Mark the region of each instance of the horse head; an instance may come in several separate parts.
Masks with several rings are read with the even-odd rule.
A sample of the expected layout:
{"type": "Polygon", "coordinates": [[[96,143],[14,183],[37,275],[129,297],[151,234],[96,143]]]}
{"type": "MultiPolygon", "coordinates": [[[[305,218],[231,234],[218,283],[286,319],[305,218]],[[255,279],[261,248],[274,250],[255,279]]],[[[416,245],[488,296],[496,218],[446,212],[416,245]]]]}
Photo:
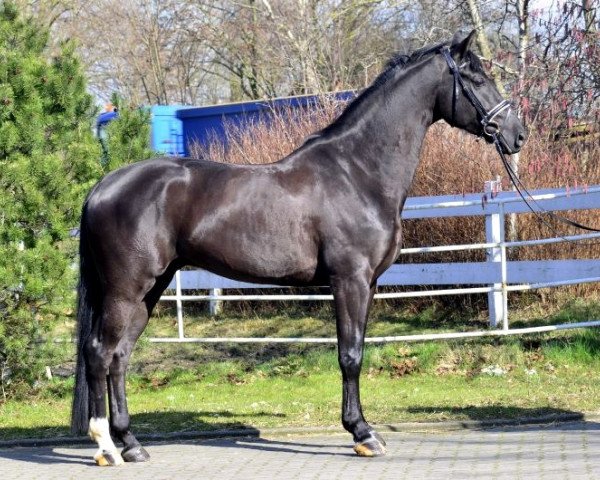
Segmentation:
{"type": "Polygon", "coordinates": [[[511,107],[511,102],[502,98],[492,79],[487,76],[479,59],[470,49],[475,36],[475,30],[466,36],[459,32],[456,33],[451,43],[442,47],[440,51],[446,62],[446,71],[437,93],[435,115],[437,119],[442,118],[451,125],[465,130],[484,139],[490,143],[497,143],[504,153],[511,154],[519,152],[527,138],[528,132],[511,107]]]}

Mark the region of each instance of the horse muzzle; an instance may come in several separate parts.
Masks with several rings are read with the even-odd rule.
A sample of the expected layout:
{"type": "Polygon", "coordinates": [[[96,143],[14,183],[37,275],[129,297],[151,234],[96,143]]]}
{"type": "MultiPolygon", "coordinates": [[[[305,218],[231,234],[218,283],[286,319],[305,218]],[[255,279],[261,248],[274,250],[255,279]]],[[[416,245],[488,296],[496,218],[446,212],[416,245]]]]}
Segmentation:
{"type": "Polygon", "coordinates": [[[515,154],[519,152],[525,144],[528,137],[528,130],[524,127],[519,128],[514,134],[508,135],[499,128],[495,122],[491,122],[484,127],[484,138],[490,143],[498,144],[504,154],[515,154]]]}

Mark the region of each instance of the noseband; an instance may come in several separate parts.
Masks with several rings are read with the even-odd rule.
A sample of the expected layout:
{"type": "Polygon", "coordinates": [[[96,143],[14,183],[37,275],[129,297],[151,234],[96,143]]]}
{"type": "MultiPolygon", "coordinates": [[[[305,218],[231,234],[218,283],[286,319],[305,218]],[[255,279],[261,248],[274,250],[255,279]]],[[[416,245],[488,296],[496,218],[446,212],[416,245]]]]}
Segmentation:
{"type": "Polygon", "coordinates": [[[501,136],[500,128],[497,122],[494,121],[494,118],[512,106],[510,100],[504,100],[488,111],[484,107],[471,88],[464,81],[460,73],[460,70],[453,58],[448,47],[444,46],[440,51],[444,57],[454,78],[454,84],[452,108],[452,122],[454,123],[457,101],[459,93],[459,85],[467,98],[476,110],[480,118],[483,129],[483,134],[494,139],[495,142],[499,140],[498,136],[501,136]]]}

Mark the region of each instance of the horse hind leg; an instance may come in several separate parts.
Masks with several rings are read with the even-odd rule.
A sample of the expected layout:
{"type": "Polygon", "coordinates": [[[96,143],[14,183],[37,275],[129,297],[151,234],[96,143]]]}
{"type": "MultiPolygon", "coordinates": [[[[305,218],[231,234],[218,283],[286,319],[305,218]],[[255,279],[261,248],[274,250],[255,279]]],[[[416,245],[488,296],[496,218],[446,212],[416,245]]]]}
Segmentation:
{"type": "Polygon", "coordinates": [[[86,366],[90,397],[90,417],[88,434],[98,445],[98,450],[94,456],[96,463],[101,466],[119,465],[123,463],[123,459],[117,449],[111,437],[106,408],[107,376],[116,351],[121,341],[127,333],[127,326],[131,317],[135,312],[135,303],[123,298],[107,296],[104,300],[102,311],[98,320],[85,344],[86,366]]]}
{"type": "Polygon", "coordinates": [[[124,462],[122,457],[118,452],[110,435],[108,420],[105,416],[103,417],[94,417],[90,418],[89,433],[90,438],[98,444],[99,448],[93,458],[98,466],[108,466],[119,465],[124,462]]]}
{"type": "Polygon", "coordinates": [[[124,446],[121,455],[125,462],[141,462],[146,461],[151,457],[135,437],[130,428],[130,416],[128,410],[126,391],[126,373],[131,353],[137,340],[147,324],[149,316],[145,305],[141,304],[132,318],[132,323],[130,333],[122,339],[113,356],[107,380],[110,415],[110,431],[124,446]]]}
{"type": "Polygon", "coordinates": [[[109,368],[108,385],[110,416],[110,429],[112,434],[123,443],[124,447],[121,453],[123,460],[127,462],[145,462],[151,457],[135,437],[130,428],[130,416],[128,410],[126,391],[126,373],[132,351],[139,337],[145,328],[154,307],[180,265],[174,262],[163,275],[157,278],[153,287],[146,295],[143,301],[139,303],[131,319],[127,335],[123,337],[114,353],[112,361],[109,368]]]}

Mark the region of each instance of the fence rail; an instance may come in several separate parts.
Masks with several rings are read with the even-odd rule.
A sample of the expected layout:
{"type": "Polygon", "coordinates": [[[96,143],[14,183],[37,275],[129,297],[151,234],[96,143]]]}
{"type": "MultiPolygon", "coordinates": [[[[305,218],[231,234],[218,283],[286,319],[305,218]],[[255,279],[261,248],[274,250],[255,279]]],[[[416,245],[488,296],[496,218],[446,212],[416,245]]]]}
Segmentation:
{"type": "MultiPolygon", "coordinates": [[[[382,299],[487,293],[491,327],[502,326],[501,330],[491,330],[423,335],[367,338],[366,342],[378,342],[507,335],[596,326],[600,326],[600,320],[549,326],[515,329],[509,329],[507,298],[509,292],[594,282],[600,281],[600,260],[565,260],[507,261],[506,249],[537,245],[544,245],[568,241],[589,241],[600,237],[600,233],[593,233],[532,240],[506,241],[504,235],[504,219],[507,214],[530,213],[530,209],[516,192],[503,192],[493,195],[495,188],[494,182],[487,182],[483,193],[462,196],[416,197],[407,199],[402,215],[403,219],[479,216],[485,216],[486,243],[406,248],[400,253],[407,254],[483,249],[488,253],[486,262],[394,264],[379,279],[379,286],[454,286],[449,288],[403,292],[376,293],[375,298],[382,299]]],[[[336,343],[336,338],[191,338],[185,336],[183,324],[183,301],[208,301],[214,313],[221,301],[332,300],[332,294],[222,294],[223,289],[258,289],[267,290],[281,286],[252,284],[228,279],[202,270],[178,271],[169,288],[175,291],[175,295],[163,295],[160,301],[175,301],[177,307],[178,337],[152,338],[151,342],[204,343],[228,342],[245,343],[336,343]],[[209,290],[208,294],[183,294],[189,290],[209,290]]],[[[539,190],[531,193],[535,209],[541,208],[547,211],[588,210],[600,208],[600,185],[576,190],[539,190]]]]}

